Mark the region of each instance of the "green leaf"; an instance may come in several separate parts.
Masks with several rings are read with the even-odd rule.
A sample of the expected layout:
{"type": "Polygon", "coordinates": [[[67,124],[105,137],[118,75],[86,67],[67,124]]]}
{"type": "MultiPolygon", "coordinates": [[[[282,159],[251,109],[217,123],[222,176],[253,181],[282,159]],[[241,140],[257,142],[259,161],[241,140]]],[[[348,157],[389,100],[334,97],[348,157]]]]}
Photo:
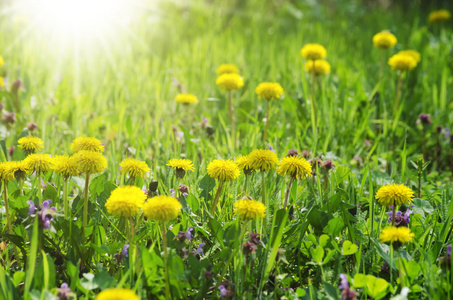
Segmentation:
{"type": "Polygon", "coordinates": [[[213,218],[209,218],[208,225],[211,230],[211,233],[215,236],[222,247],[225,247],[224,244],[223,238],[224,234],[224,230],[219,222],[213,218]]]}
{"type": "Polygon", "coordinates": [[[338,236],[341,231],[344,227],[344,225],[345,225],[342,217],[337,217],[333,219],[332,219],[329,221],[327,226],[325,228],[324,226],[323,232],[330,235],[331,236],[335,237],[338,236]]]}
{"type": "Polygon", "coordinates": [[[359,247],[348,240],[346,240],[343,244],[343,248],[342,246],[343,251],[343,255],[351,255],[357,252],[358,248],[359,247]]]}
{"type": "Polygon", "coordinates": [[[51,184],[47,184],[45,189],[43,192],[43,196],[44,200],[51,200],[53,204],[54,202],[55,204],[58,195],[57,192],[57,190],[51,184]]]}
{"type": "Polygon", "coordinates": [[[331,215],[328,214],[318,209],[314,209],[308,217],[308,220],[310,224],[314,227],[316,233],[322,233],[323,228],[326,226],[331,218],[331,215]]]}
{"type": "Polygon", "coordinates": [[[98,285],[101,290],[103,290],[111,287],[115,287],[116,285],[116,280],[111,276],[110,276],[108,272],[98,266],[93,282],[98,285]]]}
{"type": "Polygon", "coordinates": [[[310,250],[313,260],[319,264],[322,262],[325,252],[323,248],[320,246],[319,246],[315,248],[310,248],[310,250]]]}
{"type": "Polygon", "coordinates": [[[198,211],[199,207],[200,206],[199,201],[193,194],[189,194],[186,199],[186,201],[192,212],[194,212],[194,213],[198,211]]]}
{"type": "Polygon", "coordinates": [[[326,246],[330,239],[330,237],[329,236],[324,234],[325,235],[321,235],[319,239],[319,244],[321,247],[325,247],[326,246]]]}
{"type": "Polygon", "coordinates": [[[356,273],[354,276],[354,284],[353,284],[355,288],[361,288],[365,286],[367,281],[367,279],[366,275],[360,273],[356,273]]]}
{"type": "Polygon", "coordinates": [[[404,266],[405,264],[405,269],[403,270],[407,271],[407,275],[412,279],[414,279],[419,273],[421,269],[420,265],[415,261],[413,260],[407,261],[404,259],[402,259],[404,266]]]}
{"type": "Polygon", "coordinates": [[[304,289],[298,288],[296,289],[296,293],[298,297],[302,297],[306,295],[306,291],[304,289]]]}
{"type": "Polygon", "coordinates": [[[367,281],[366,285],[368,294],[372,297],[376,299],[380,299],[385,296],[387,288],[390,284],[385,280],[381,278],[375,278],[377,277],[371,275],[367,275],[367,281]]]}

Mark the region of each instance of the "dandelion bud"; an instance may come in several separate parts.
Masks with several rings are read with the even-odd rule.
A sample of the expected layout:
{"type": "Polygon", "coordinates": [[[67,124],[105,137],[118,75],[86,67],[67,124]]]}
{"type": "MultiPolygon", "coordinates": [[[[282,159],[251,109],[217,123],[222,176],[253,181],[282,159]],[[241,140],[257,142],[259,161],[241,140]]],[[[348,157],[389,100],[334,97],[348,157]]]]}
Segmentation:
{"type": "Polygon", "coordinates": [[[12,83],[11,88],[11,92],[15,94],[17,93],[19,89],[24,88],[22,81],[19,79],[18,79],[12,83]]]}
{"type": "Polygon", "coordinates": [[[33,122],[29,122],[27,125],[27,129],[30,131],[34,131],[38,129],[38,125],[37,124],[33,122]]]}
{"type": "Polygon", "coordinates": [[[207,134],[209,138],[213,138],[215,134],[215,128],[214,128],[211,126],[207,125],[206,128],[206,134],[207,134]]]}
{"type": "Polygon", "coordinates": [[[6,110],[2,116],[2,120],[5,124],[9,125],[13,125],[17,120],[16,118],[16,114],[11,112],[6,112],[6,110]]]}
{"type": "Polygon", "coordinates": [[[181,192],[184,196],[184,194],[188,195],[189,193],[189,188],[186,186],[182,184],[179,186],[180,193],[181,192]]]}
{"type": "Polygon", "coordinates": [[[441,134],[442,133],[442,129],[444,129],[440,126],[436,126],[436,130],[438,134],[441,134]]]}
{"type": "Polygon", "coordinates": [[[13,146],[9,148],[9,153],[10,157],[13,157],[14,152],[15,148],[14,146],[13,146]]]}
{"type": "Polygon", "coordinates": [[[152,197],[156,194],[158,186],[158,181],[154,180],[155,181],[151,181],[149,185],[149,191],[148,193],[149,197],[152,197]]]}
{"type": "Polygon", "coordinates": [[[422,113],[421,115],[420,113],[419,120],[418,118],[417,123],[421,123],[423,125],[427,125],[432,123],[432,122],[431,118],[429,114],[426,114],[422,113]]]}
{"type": "Polygon", "coordinates": [[[330,160],[323,162],[322,167],[328,171],[334,168],[335,168],[335,166],[331,160],[330,160]]]}
{"type": "Polygon", "coordinates": [[[258,246],[253,243],[251,243],[247,242],[242,244],[243,252],[247,256],[256,252],[257,247],[258,246]]]}
{"type": "Polygon", "coordinates": [[[296,156],[298,155],[298,151],[295,149],[290,149],[288,152],[287,156],[289,157],[290,156],[296,156]]]}

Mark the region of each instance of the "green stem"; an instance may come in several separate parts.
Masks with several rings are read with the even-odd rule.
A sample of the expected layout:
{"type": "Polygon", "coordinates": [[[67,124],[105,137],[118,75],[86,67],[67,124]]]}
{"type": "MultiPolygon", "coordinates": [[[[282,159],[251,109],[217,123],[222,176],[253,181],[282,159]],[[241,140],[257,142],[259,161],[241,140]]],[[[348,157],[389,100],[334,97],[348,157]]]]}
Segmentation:
{"type": "Polygon", "coordinates": [[[228,91],[228,96],[229,110],[231,122],[232,128],[233,150],[234,149],[235,151],[236,147],[236,132],[234,114],[234,108],[232,104],[232,102],[231,91],[228,91]]]}
{"type": "Polygon", "coordinates": [[[266,200],[265,183],[265,172],[263,171],[261,172],[262,182],[262,203],[266,205],[266,200]]]}
{"type": "Polygon", "coordinates": [[[24,184],[24,180],[22,177],[20,180],[19,178],[19,183],[20,195],[22,196],[24,195],[23,188],[24,184]]]}
{"type": "Polygon", "coordinates": [[[8,226],[9,234],[13,234],[12,224],[11,223],[9,211],[7,192],[7,181],[3,181],[3,190],[4,196],[5,208],[7,220],[8,226]]]}
{"type": "Polygon", "coordinates": [[[64,212],[64,216],[66,220],[68,217],[69,206],[68,199],[68,185],[67,178],[64,178],[63,185],[63,198],[64,212]]]}
{"type": "Polygon", "coordinates": [[[164,250],[164,263],[165,281],[166,285],[165,294],[165,299],[167,300],[171,299],[170,288],[169,276],[168,271],[168,261],[167,242],[166,233],[165,224],[166,223],[162,222],[163,246],[164,250]]]}
{"type": "Polygon", "coordinates": [[[85,182],[84,196],[84,200],[83,219],[83,228],[84,230],[87,225],[88,217],[88,196],[89,182],[89,178],[90,174],[88,173],[87,172],[85,182]]]}
{"type": "Polygon", "coordinates": [[[393,243],[391,243],[390,246],[390,284],[393,285],[393,256],[394,252],[393,243]]]}
{"type": "Polygon", "coordinates": [[[271,100],[267,100],[267,106],[266,119],[266,123],[263,135],[263,148],[265,148],[266,138],[267,140],[267,135],[269,120],[270,101],[271,100]]]}
{"type": "Polygon", "coordinates": [[[400,98],[401,98],[402,78],[402,72],[400,72],[398,77],[398,81],[397,88],[395,104],[394,109],[394,114],[396,115],[398,111],[400,98]]]}
{"type": "Polygon", "coordinates": [[[215,214],[214,213],[216,209],[217,204],[220,197],[221,192],[223,187],[224,181],[220,181],[219,184],[219,186],[217,190],[213,204],[211,210],[211,214],[215,214]]]}
{"type": "Polygon", "coordinates": [[[283,208],[286,209],[288,203],[291,187],[293,182],[295,178],[295,176],[291,176],[291,177],[288,187],[284,203],[283,208]]]}

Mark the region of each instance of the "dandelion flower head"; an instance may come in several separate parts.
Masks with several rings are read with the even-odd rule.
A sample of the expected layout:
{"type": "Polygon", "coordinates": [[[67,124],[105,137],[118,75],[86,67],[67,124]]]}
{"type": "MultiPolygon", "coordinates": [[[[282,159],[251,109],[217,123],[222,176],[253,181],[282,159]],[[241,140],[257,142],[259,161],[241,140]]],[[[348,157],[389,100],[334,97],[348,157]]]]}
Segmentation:
{"type": "Polygon", "coordinates": [[[249,157],[250,165],[254,168],[252,169],[263,171],[268,171],[274,169],[276,165],[277,165],[279,161],[277,156],[273,151],[269,150],[260,149],[256,149],[251,152],[248,156],[249,157]]]}
{"type": "Polygon", "coordinates": [[[234,90],[238,90],[244,86],[244,81],[242,77],[238,74],[232,73],[226,73],[221,75],[217,78],[216,83],[219,87],[220,89],[228,91],[234,90]]]}
{"type": "Polygon", "coordinates": [[[218,160],[214,160],[208,164],[207,169],[208,175],[212,178],[214,178],[220,181],[232,181],[239,177],[240,173],[238,166],[238,165],[231,160],[224,160],[220,159],[218,160]]]}
{"type": "Polygon", "coordinates": [[[379,237],[380,241],[384,243],[388,243],[388,242],[392,243],[396,242],[403,243],[412,242],[414,237],[414,235],[408,227],[397,227],[391,226],[393,227],[387,227],[383,229],[379,237]]]}
{"type": "Polygon", "coordinates": [[[97,139],[93,137],[79,137],[75,139],[74,139],[71,145],[70,146],[71,151],[75,153],[84,150],[95,152],[102,152],[104,151],[104,147],[101,142],[97,139]]]}
{"type": "Polygon", "coordinates": [[[313,74],[313,73],[318,76],[321,75],[325,75],[329,74],[331,70],[331,66],[330,65],[327,61],[323,60],[310,60],[305,63],[304,68],[306,72],[313,74]]]}
{"type": "Polygon", "coordinates": [[[282,176],[288,175],[291,177],[296,178],[300,180],[304,178],[309,177],[312,173],[312,167],[310,163],[305,159],[298,156],[287,156],[281,160],[277,169],[277,173],[282,176]]]}
{"type": "Polygon", "coordinates": [[[239,70],[237,66],[233,64],[222,64],[217,68],[216,72],[219,76],[223,74],[229,74],[233,73],[235,74],[239,74],[239,70]]]}
{"type": "Polygon", "coordinates": [[[126,186],[122,187],[119,187],[112,191],[111,195],[107,200],[105,204],[107,211],[111,214],[115,216],[124,217],[131,217],[136,216],[147,198],[146,194],[139,188],[135,186],[126,186]]]}
{"type": "Polygon", "coordinates": [[[127,174],[132,178],[144,178],[146,174],[147,173],[151,171],[146,162],[130,158],[126,158],[120,163],[121,171],[119,171],[123,174],[127,174]]]}
{"type": "Polygon", "coordinates": [[[188,93],[180,93],[182,94],[178,94],[175,99],[176,102],[186,104],[191,104],[191,103],[195,104],[199,102],[197,97],[195,95],[188,93]]]}
{"type": "Polygon", "coordinates": [[[392,70],[399,71],[410,71],[416,67],[417,63],[413,56],[405,54],[396,54],[389,58],[388,64],[391,66],[392,70]]]}
{"type": "Polygon", "coordinates": [[[169,196],[161,195],[163,196],[159,196],[153,197],[147,200],[143,207],[143,211],[145,216],[150,219],[163,222],[175,219],[178,215],[182,207],[180,203],[176,198],[169,196]]]}
{"type": "Polygon", "coordinates": [[[381,187],[376,193],[375,197],[380,204],[388,207],[392,205],[397,205],[408,204],[413,201],[414,193],[411,189],[404,185],[400,184],[389,184],[381,187]]]}
{"type": "Polygon", "coordinates": [[[74,154],[75,159],[78,171],[82,173],[89,174],[93,174],[102,172],[107,166],[107,160],[101,153],[97,152],[89,151],[85,150],[81,150],[74,154]]]}
{"type": "Polygon", "coordinates": [[[284,91],[282,87],[279,83],[269,82],[264,82],[259,84],[256,88],[256,93],[260,99],[269,100],[279,99],[283,97],[284,91]]]}
{"type": "Polygon", "coordinates": [[[250,220],[263,219],[265,216],[266,206],[260,202],[254,200],[248,199],[243,199],[235,202],[234,205],[235,209],[234,212],[238,214],[239,218],[240,218],[247,221],[250,220]]]}
{"type": "Polygon", "coordinates": [[[382,49],[387,49],[392,48],[396,45],[397,41],[397,38],[393,34],[386,30],[380,32],[373,36],[372,40],[375,47],[382,49]]]}
{"type": "Polygon", "coordinates": [[[325,47],[320,44],[314,43],[310,43],[305,45],[304,46],[301,50],[301,54],[304,59],[313,60],[323,59],[326,57],[327,53],[325,47]]]}

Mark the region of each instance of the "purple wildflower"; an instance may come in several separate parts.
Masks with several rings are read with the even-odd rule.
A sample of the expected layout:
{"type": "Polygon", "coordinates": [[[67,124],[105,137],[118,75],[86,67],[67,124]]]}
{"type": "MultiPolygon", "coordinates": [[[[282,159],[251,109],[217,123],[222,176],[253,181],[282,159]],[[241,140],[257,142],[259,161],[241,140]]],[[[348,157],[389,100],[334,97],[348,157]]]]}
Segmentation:
{"type": "Polygon", "coordinates": [[[205,243],[200,243],[195,253],[196,254],[198,254],[202,256],[204,255],[204,252],[202,248],[203,247],[205,246],[205,243]]]}
{"type": "Polygon", "coordinates": [[[186,239],[190,242],[192,241],[192,235],[193,237],[192,230],[193,232],[193,227],[189,227],[187,231],[186,231],[184,235],[185,235],[186,239]]]}
{"type": "Polygon", "coordinates": [[[449,138],[451,135],[449,128],[445,127],[445,135],[443,135],[447,138],[449,138]]]}
{"type": "Polygon", "coordinates": [[[69,288],[67,283],[62,283],[61,287],[59,288],[57,288],[58,293],[57,294],[58,299],[61,300],[67,300],[71,299],[74,295],[74,294],[70,288],[69,288]]]}
{"type": "Polygon", "coordinates": [[[125,244],[122,249],[122,254],[124,257],[128,257],[129,256],[128,253],[128,249],[130,246],[129,244],[125,244]]]}
{"type": "Polygon", "coordinates": [[[269,150],[275,153],[275,151],[272,146],[269,146],[269,150]]]}
{"type": "Polygon", "coordinates": [[[143,185],[142,187],[142,191],[147,195],[148,195],[148,190],[146,186],[147,185],[143,185]]]}
{"type": "Polygon", "coordinates": [[[34,214],[35,214],[35,213],[37,209],[33,201],[31,200],[30,200],[25,203],[29,204],[29,214],[30,216],[34,214]]]}
{"type": "Polygon", "coordinates": [[[202,117],[201,127],[204,128],[206,127],[209,121],[208,119],[203,116],[202,117]]]}
{"type": "MultiPolygon", "coordinates": [[[[412,211],[410,209],[414,207],[413,205],[407,208],[405,212],[399,211],[395,212],[395,221],[394,223],[396,227],[405,226],[406,226],[409,224],[410,220],[410,216],[412,213],[412,211]]],[[[388,212],[386,213],[390,216],[389,217],[388,223],[392,223],[393,215],[393,211],[388,212]]],[[[390,206],[391,209],[393,209],[393,206],[390,206]]]]}
{"type": "Polygon", "coordinates": [[[218,288],[220,292],[220,298],[226,297],[228,294],[228,290],[222,285],[221,284],[218,288]]]}
{"type": "Polygon", "coordinates": [[[57,209],[54,207],[50,207],[51,200],[47,200],[43,202],[41,212],[38,213],[39,216],[40,214],[43,223],[43,227],[46,229],[49,229],[51,224],[51,222],[53,219],[53,212],[57,209]]]}
{"type": "Polygon", "coordinates": [[[349,284],[347,276],[345,274],[341,273],[339,276],[341,280],[341,282],[339,288],[339,289],[343,290],[345,289],[349,289],[349,284]]]}
{"type": "Polygon", "coordinates": [[[452,246],[453,245],[448,245],[447,248],[447,256],[451,256],[452,246]]]}
{"type": "Polygon", "coordinates": [[[170,195],[171,197],[175,197],[175,190],[174,189],[170,189],[171,193],[170,195]]]}
{"type": "Polygon", "coordinates": [[[173,224],[170,224],[170,227],[169,225],[168,230],[172,230],[173,228],[173,224]]]}
{"type": "Polygon", "coordinates": [[[180,183],[179,190],[185,198],[186,197],[187,197],[189,193],[189,188],[186,186],[182,184],[181,185],[180,183]]]}

